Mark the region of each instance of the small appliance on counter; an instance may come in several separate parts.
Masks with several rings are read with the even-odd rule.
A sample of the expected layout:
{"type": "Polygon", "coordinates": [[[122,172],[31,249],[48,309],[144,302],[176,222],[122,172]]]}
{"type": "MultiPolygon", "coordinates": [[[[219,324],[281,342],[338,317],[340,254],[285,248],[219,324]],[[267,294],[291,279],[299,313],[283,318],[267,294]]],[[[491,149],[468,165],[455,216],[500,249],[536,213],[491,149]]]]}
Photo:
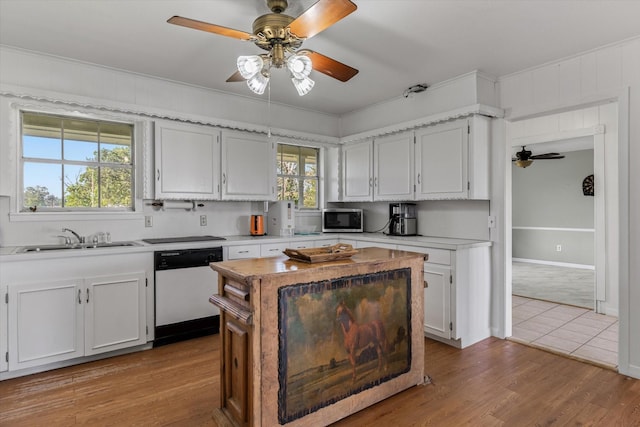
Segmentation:
{"type": "Polygon", "coordinates": [[[388,235],[408,236],[415,236],[417,232],[416,203],[393,203],[389,205],[389,218],[390,222],[388,235]]]}
{"type": "Polygon", "coordinates": [[[264,219],[263,215],[250,215],[250,234],[253,236],[261,236],[265,235],[264,224],[264,219]]]}
{"type": "Polygon", "coordinates": [[[322,209],[322,232],[338,232],[342,233],[349,232],[355,232],[362,233],[364,230],[363,209],[335,208],[322,209]]]}
{"type": "Polygon", "coordinates": [[[295,230],[295,201],[291,200],[284,200],[273,203],[269,208],[268,215],[268,222],[267,233],[272,236],[283,236],[290,237],[294,236],[295,230]]]}

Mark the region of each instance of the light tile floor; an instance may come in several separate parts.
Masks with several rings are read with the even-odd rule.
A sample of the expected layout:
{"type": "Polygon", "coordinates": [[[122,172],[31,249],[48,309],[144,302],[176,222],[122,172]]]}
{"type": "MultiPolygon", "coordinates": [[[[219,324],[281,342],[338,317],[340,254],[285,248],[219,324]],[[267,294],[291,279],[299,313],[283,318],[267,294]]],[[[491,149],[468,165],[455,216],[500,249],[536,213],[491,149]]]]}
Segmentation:
{"type": "Polygon", "coordinates": [[[618,364],[618,318],[594,313],[588,309],[527,298],[513,295],[512,300],[512,312],[513,324],[511,340],[544,349],[615,370],[618,364]]]}

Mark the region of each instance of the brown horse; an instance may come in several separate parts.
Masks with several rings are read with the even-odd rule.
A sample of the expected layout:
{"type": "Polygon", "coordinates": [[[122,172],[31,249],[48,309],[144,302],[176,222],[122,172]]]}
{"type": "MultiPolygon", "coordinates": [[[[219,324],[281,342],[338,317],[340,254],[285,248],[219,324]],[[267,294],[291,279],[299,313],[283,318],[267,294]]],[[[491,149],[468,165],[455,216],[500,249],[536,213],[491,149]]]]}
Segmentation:
{"type": "Polygon", "coordinates": [[[352,368],[352,380],[356,381],[356,370],[357,352],[361,349],[363,350],[371,345],[374,347],[378,358],[378,370],[387,369],[387,362],[385,354],[387,347],[384,324],[379,320],[374,320],[370,322],[361,324],[357,323],[353,314],[342,301],[337,308],[337,320],[340,322],[344,336],[344,342],[352,368]]]}

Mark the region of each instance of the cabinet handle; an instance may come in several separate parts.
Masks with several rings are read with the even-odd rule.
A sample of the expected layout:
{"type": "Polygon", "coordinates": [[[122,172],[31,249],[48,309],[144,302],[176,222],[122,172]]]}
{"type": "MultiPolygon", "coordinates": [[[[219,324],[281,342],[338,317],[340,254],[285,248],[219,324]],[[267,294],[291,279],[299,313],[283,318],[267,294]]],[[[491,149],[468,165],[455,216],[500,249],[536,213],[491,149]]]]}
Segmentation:
{"type": "Polygon", "coordinates": [[[424,288],[428,288],[428,283],[425,279],[424,282],[424,288]]]}
{"type": "Polygon", "coordinates": [[[160,181],[160,171],[161,170],[157,169],[157,181],[160,181]]]}
{"type": "Polygon", "coordinates": [[[420,172],[417,176],[417,183],[420,184],[421,184],[421,176],[420,172]]]}
{"type": "Polygon", "coordinates": [[[373,178],[369,178],[369,186],[372,187],[373,185],[373,178]]]}
{"type": "Polygon", "coordinates": [[[90,299],[90,291],[88,287],[87,290],[87,294],[86,303],[89,303],[90,299]]]}
{"type": "Polygon", "coordinates": [[[78,304],[81,304],[82,303],[81,296],[81,289],[78,289],[78,304]]]}
{"type": "Polygon", "coordinates": [[[223,185],[226,184],[226,175],[224,172],[222,176],[222,181],[223,185]]]}
{"type": "Polygon", "coordinates": [[[249,253],[249,251],[247,250],[243,250],[245,251],[238,251],[238,253],[249,253]]]}
{"type": "Polygon", "coordinates": [[[377,177],[375,177],[374,180],[374,186],[377,187],[377,177]]]}

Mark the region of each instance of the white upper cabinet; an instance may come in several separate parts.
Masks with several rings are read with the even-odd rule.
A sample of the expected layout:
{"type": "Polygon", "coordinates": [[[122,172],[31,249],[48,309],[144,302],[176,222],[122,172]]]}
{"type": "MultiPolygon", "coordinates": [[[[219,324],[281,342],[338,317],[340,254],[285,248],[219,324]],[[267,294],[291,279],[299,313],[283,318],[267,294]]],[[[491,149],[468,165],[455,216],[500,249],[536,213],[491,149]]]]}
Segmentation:
{"type": "Polygon", "coordinates": [[[373,147],[371,141],[368,141],[345,145],[342,148],[343,172],[342,177],[342,201],[371,201],[373,198],[373,170],[372,166],[373,156],[373,147]]]}
{"type": "Polygon", "coordinates": [[[414,132],[406,132],[400,134],[379,138],[374,141],[374,200],[381,201],[406,200],[412,200],[414,197],[414,164],[413,160],[414,154],[414,132]]]}
{"type": "Polygon", "coordinates": [[[414,144],[413,131],[379,138],[373,142],[369,141],[345,145],[342,150],[343,160],[343,201],[372,201],[413,200],[413,162],[414,144]]]}
{"type": "Polygon", "coordinates": [[[215,200],[220,198],[219,183],[219,175],[220,131],[215,128],[197,125],[184,124],[158,120],[155,124],[155,137],[154,141],[155,155],[155,199],[178,199],[215,200]]]}
{"type": "Polygon", "coordinates": [[[221,177],[222,193],[222,200],[276,200],[276,150],[275,143],[271,141],[264,135],[241,132],[222,131],[222,173],[221,177]]]}
{"type": "Polygon", "coordinates": [[[488,167],[489,161],[489,119],[481,116],[475,116],[471,118],[458,120],[417,130],[415,149],[416,200],[471,199],[489,199],[488,167]]]}

